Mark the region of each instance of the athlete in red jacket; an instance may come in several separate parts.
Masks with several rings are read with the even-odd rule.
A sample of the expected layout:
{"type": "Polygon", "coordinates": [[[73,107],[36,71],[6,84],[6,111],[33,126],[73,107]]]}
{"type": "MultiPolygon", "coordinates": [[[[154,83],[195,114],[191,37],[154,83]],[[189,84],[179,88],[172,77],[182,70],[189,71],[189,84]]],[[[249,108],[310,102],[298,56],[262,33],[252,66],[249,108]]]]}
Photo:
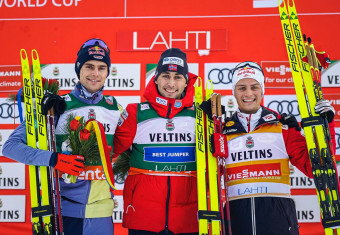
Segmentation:
{"type": "Polygon", "coordinates": [[[129,229],[129,235],[158,234],[198,234],[197,209],[197,192],[195,150],[195,111],[193,107],[194,86],[197,76],[188,73],[188,66],[186,60],[186,54],[176,48],[172,48],[163,52],[159,61],[154,78],[149,82],[144,93],[144,98],[148,101],[137,104],[129,104],[121,116],[114,136],[114,152],[116,157],[130,147],[131,151],[129,173],[125,183],[123,196],[124,203],[123,226],[129,229]]]}

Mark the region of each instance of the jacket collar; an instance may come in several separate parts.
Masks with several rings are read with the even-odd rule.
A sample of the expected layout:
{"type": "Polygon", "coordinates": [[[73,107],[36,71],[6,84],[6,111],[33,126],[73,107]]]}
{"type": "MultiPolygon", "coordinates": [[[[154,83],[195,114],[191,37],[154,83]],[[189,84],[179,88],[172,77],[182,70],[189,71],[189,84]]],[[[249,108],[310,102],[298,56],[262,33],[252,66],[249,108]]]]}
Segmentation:
{"type": "Polygon", "coordinates": [[[161,96],[158,92],[156,85],[154,81],[154,76],[152,77],[145,90],[143,95],[145,99],[149,102],[154,109],[155,109],[159,116],[167,118],[172,118],[185,108],[192,107],[193,105],[194,90],[194,86],[197,76],[189,72],[189,78],[185,96],[181,99],[176,99],[168,98],[161,96]]]}
{"type": "Polygon", "coordinates": [[[103,96],[103,88],[98,91],[94,93],[91,93],[87,91],[85,87],[83,87],[79,82],[71,92],[71,94],[75,96],[76,98],[84,103],[89,104],[96,104],[100,102],[102,100],[103,96]]]}
{"type": "MultiPolygon", "coordinates": [[[[247,133],[246,129],[244,127],[240,121],[238,116],[243,114],[244,115],[248,115],[241,112],[235,112],[232,116],[231,118],[227,118],[226,121],[223,131],[224,134],[241,133],[247,133]]],[[[277,123],[279,120],[279,114],[274,111],[267,108],[261,105],[262,111],[259,117],[258,122],[255,127],[254,130],[261,126],[265,124],[277,123]]]]}

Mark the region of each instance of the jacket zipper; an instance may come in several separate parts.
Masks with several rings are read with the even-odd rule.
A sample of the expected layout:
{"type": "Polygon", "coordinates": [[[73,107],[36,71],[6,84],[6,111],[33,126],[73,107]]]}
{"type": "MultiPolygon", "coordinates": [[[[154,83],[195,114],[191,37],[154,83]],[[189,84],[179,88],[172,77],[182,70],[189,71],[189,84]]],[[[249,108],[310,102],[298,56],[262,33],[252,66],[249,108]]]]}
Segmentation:
{"type": "Polygon", "coordinates": [[[169,231],[168,226],[168,216],[169,208],[170,192],[170,176],[166,176],[168,177],[167,180],[168,191],[167,195],[166,204],[166,208],[165,223],[165,231],[167,235],[169,231]]]}
{"type": "MultiPolygon", "coordinates": [[[[170,192],[170,176],[168,176],[167,181],[168,191],[166,201],[166,207],[165,224],[165,233],[168,234],[169,232],[168,225],[168,221],[169,217],[168,219],[169,208],[170,192]]],[[[171,105],[170,103],[168,107],[167,117],[168,119],[171,112],[171,105]]]]}
{"type": "Polygon", "coordinates": [[[251,115],[250,113],[249,118],[250,119],[246,118],[247,122],[248,130],[248,134],[250,131],[250,125],[251,115]]]}
{"type": "Polygon", "coordinates": [[[252,224],[252,235],[256,235],[256,220],[255,205],[255,198],[253,197],[250,198],[251,202],[251,208],[252,224]]]}
{"type": "Polygon", "coordinates": [[[165,117],[169,118],[171,111],[171,105],[170,103],[168,107],[167,116],[165,117]]]}

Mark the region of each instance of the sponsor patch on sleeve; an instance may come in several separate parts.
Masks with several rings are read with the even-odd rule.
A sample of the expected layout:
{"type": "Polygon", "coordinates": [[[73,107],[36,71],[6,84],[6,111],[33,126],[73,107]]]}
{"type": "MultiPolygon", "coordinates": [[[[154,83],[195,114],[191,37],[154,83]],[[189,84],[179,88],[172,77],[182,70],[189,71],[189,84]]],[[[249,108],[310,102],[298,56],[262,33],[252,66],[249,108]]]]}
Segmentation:
{"type": "Polygon", "coordinates": [[[121,116],[118,121],[118,124],[116,125],[121,126],[123,124],[124,120],[125,119],[121,116]]]}
{"type": "Polygon", "coordinates": [[[266,122],[274,120],[276,120],[276,118],[273,114],[269,114],[263,117],[263,118],[266,122]]]}
{"type": "Polygon", "coordinates": [[[282,125],[282,129],[284,130],[288,130],[288,125],[282,125]]]}
{"type": "Polygon", "coordinates": [[[128,112],[125,110],[121,113],[121,117],[122,117],[126,120],[128,116],[128,112]]]}
{"type": "Polygon", "coordinates": [[[71,101],[71,97],[67,94],[62,97],[66,100],[64,101],[71,101]]]}
{"type": "Polygon", "coordinates": [[[111,96],[107,96],[109,97],[105,97],[106,102],[110,105],[113,105],[113,97],[111,96]]]}
{"type": "Polygon", "coordinates": [[[141,104],[141,111],[145,110],[150,109],[149,104],[141,104]]]}

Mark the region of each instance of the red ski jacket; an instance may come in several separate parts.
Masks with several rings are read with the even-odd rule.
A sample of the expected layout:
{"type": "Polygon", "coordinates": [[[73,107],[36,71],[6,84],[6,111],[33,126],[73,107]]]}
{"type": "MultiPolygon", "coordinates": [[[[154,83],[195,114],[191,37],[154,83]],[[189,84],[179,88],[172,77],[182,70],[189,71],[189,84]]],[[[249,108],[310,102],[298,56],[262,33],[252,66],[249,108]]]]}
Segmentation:
{"type": "MultiPolygon", "coordinates": [[[[148,170],[143,170],[131,167],[127,178],[125,182],[123,195],[124,203],[123,226],[130,229],[143,230],[155,232],[159,232],[165,230],[169,230],[175,233],[189,233],[198,232],[197,211],[197,179],[194,172],[190,175],[151,174],[148,170]]],[[[179,100],[166,98],[159,95],[156,85],[153,78],[149,83],[144,93],[144,97],[148,102],[145,107],[151,108],[156,111],[160,118],[172,119],[182,111],[193,108],[194,86],[197,76],[189,73],[189,77],[188,84],[184,98],[179,100]],[[166,102],[160,102],[159,99],[166,100],[166,102]],[[178,102],[182,103],[179,106],[178,102]]],[[[133,142],[138,128],[137,123],[137,104],[129,104],[126,109],[122,114],[114,136],[114,157],[129,149],[133,142]]]]}

